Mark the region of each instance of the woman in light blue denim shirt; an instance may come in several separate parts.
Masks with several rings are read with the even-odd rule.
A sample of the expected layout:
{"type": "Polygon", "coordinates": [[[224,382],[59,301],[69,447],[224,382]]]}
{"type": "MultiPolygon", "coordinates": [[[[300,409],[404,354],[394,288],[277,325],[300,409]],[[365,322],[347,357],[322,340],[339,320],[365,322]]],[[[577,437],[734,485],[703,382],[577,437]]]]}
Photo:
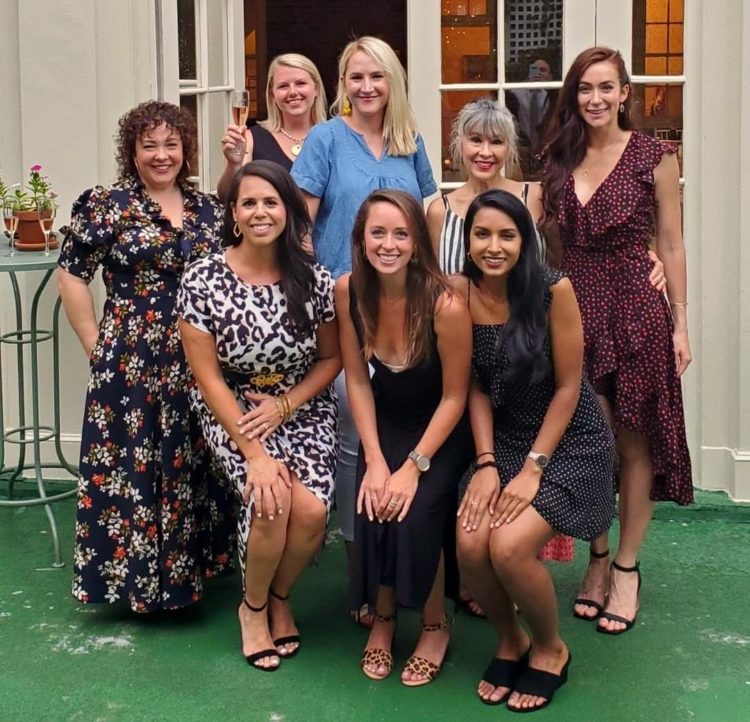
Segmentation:
{"type": "MultiPolygon", "coordinates": [[[[367,196],[376,189],[392,188],[405,190],[421,201],[437,190],[421,136],[416,132],[416,123],[407,98],[405,72],[392,48],[382,40],[365,36],[348,44],[340,56],[338,90],[332,109],[333,118],[312,128],[290,173],[303,192],[314,224],[313,243],[316,259],[336,277],[351,271],[351,233],[358,209],[367,196]]],[[[340,400],[340,423],[341,445],[336,487],[336,498],[339,522],[348,548],[353,538],[355,473],[359,442],[346,400],[343,374],[335,381],[340,400]]]]}

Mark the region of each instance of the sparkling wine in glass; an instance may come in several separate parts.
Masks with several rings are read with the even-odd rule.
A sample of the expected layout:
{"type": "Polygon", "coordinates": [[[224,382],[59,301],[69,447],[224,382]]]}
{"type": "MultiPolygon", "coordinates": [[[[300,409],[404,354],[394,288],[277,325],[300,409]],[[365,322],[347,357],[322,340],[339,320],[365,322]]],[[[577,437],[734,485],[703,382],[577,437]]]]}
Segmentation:
{"type": "MultiPolygon", "coordinates": [[[[232,92],[232,120],[234,124],[240,126],[244,131],[248,118],[250,102],[250,95],[248,90],[246,90],[232,92]]],[[[234,152],[239,155],[244,155],[244,147],[238,147],[234,152]]]]}
{"type": "Polygon", "coordinates": [[[55,205],[53,201],[48,199],[39,201],[37,205],[38,215],[38,221],[45,240],[45,256],[48,256],[50,251],[49,246],[49,240],[52,229],[56,211],[55,205]]]}
{"type": "Polygon", "coordinates": [[[2,205],[4,224],[6,232],[9,236],[9,251],[4,254],[8,256],[15,256],[15,235],[18,224],[18,205],[12,202],[7,202],[2,205]]]}

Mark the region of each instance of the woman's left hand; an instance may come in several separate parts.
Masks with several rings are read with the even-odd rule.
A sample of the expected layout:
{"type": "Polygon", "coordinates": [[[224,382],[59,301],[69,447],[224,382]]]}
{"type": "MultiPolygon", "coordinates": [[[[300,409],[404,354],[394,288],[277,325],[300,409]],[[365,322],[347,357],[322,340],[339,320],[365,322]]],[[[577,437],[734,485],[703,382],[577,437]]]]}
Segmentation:
{"type": "Polygon", "coordinates": [[[519,516],[524,509],[531,503],[538,493],[541,477],[541,469],[527,469],[525,465],[521,470],[503,489],[497,503],[495,515],[490,524],[491,528],[496,528],[505,523],[510,523],[519,516]]]}
{"type": "Polygon", "coordinates": [[[661,293],[665,291],[667,283],[664,264],[655,252],[649,249],[648,256],[654,265],[649,275],[649,281],[654,288],[661,293]]]}
{"type": "Polygon", "coordinates": [[[247,400],[255,404],[254,408],[240,418],[237,423],[241,434],[249,439],[257,438],[261,442],[265,441],[282,423],[282,418],[274,396],[267,394],[245,391],[244,395],[247,400]]]}
{"type": "Polygon", "coordinates": [[[677,376],[681,376],[685,371],[691,362],[692,358],[687,330],[677,330],[673,335],[673,341],[675,357],[677,376]]]}
{"type": "Polygon", "coordinates": [[[400,522],[406,517],[417,490],[419,479],[419,472],[414,464],[410,460],[389,477],[386,482],[386,487],[376,514],[380,522],[389,522],[395,519],[400,522]]]}

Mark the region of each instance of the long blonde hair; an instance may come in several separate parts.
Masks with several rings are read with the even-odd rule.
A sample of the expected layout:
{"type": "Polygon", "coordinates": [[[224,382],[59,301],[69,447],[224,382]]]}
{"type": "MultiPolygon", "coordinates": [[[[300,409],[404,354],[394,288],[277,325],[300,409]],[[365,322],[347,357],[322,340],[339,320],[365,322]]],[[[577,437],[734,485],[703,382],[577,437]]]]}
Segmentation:
{"type": "Polygon", "coordinates": [[[321,76],[316,66],[310,59],[303,55],[295,53],[285,53],[275,57],[270,64],[268,70],[268,77],[266,87],[266,99],[268,118],[257,124],[272,132],[277,131],[283,126],[281,113],[274,100],[273,93],[274,76],[279,66],[283,66],[302,70],[310,75],[315,87],[317,96],[311,109],[310,118],[312,125],[325,121],[327,117],[326,112],[327,101],[321,76]]]}
{"type": "Polygon", "coordinates": [[[362,51],[381,67],[388,81],[389,87],[389,95],[383,122],[383,137],[388,153],[393,156],[407,156],[416,152],[417,148],[416,142],[417,128],[413,112],[408,102],[405,71],[392,48],[384,41],[371,36],[364,36],[349,43],[344,49],[339,59],[339,76],[336,97],[331,106],[331,115],[340,115],[346,98],[345,77],[349,61],[356,52],[362,51]]]}

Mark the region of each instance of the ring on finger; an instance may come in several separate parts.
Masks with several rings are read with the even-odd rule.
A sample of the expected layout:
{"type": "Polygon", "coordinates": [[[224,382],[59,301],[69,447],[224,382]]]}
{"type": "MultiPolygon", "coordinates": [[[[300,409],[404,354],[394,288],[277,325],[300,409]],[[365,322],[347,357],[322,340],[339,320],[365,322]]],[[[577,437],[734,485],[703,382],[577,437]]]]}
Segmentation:
{"type": "Polygon", "coordinates": [[[470,506],[474,507],[478,506],[478,502],[475,500],[470,502],[470,506]]]}

